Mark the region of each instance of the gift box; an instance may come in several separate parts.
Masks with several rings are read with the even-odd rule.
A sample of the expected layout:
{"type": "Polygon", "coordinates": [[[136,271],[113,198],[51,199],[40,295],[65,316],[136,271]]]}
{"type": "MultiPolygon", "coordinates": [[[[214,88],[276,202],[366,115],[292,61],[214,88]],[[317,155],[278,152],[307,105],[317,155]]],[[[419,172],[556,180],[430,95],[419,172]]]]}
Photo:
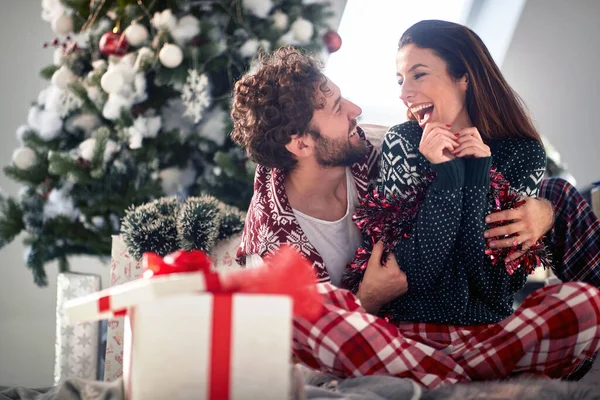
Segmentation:
{"type": "MultiPolygon", "coordinates": [[[[122,377],[123,369],[123,349],[124,327],[124,318],[120,317],[118,318],[112,318],[106,321],[107,326],[106,339],[106,347],[104,369],[104,380],[109,381],[114,381],[122,377]]],[[[140,277],[143,269],[141,263],[128,254],[127,248],[120,235],[112,235],[112,241],[110,275],[110,287],[114,286],[134,280],[140,277]]]]}
{"type": "MultiPolygon", "coordinates": [[[[211,271],[208,266],[200,272],[180,273],[194,263],[187,258],[181,263],[183,267],[174,269],[166,263],[153,269],[154,276],[119,285],[70,302],[67,306],[68,315],[72,322],[92,321],[117,316],[125,316],[124,353],[123,357],[125,394],[128,399],[148,399],[179,398],[188,399],[283,399],[289,396],[292,315],[307,317],[319,312],[320,299],[316,290],[314,274],[305,260],[287,264],[287,268],[268,269],[271,265],[260,268],[232,271],[227,273],[211,271]]],[[[272,262],[279,264],[281,260],[273,257],[272,262]]]]}
{"type": "Polygon", "coordinates": [[[97,380],[98,374],[99,322],[83,322],[71,325],[65,311],[65,305],[67,301],[96,292],[100,289],[101,282],[100,277],[96,275],[72,273],[60,273],[57,278],[56,334],[55,351],[54,385],[58,385],[67,378],[79,378],[91,380],[97,380]]]}
{"type": "Polygon", "coordinates": [[[241,235],[235,235],[218,243],[215,247],[212,252],[213,267],[215,270],[224,271],[234,269],[242,268],[236,261],[236,253],[241,241],[241,235]]]}

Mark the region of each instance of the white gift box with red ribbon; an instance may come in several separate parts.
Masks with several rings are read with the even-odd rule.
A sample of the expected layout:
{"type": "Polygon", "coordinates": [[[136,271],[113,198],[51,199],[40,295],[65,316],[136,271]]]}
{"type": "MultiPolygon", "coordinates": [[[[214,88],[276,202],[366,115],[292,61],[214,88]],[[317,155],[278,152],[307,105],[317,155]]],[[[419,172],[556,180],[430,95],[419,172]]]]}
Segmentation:
{"type": "Polygon", "coordinates": [[[285,399],[289,395],[292,316],[292,300],[288,296],[238,293],[203,293],[218,285],[219,275],[198,273],[176,273],[128,282],[67,303],[67,312],[72,324],[126,315],[124,343],[124,385],[127,398],[131,400],[176,398],[181,399],[285,399]]]}

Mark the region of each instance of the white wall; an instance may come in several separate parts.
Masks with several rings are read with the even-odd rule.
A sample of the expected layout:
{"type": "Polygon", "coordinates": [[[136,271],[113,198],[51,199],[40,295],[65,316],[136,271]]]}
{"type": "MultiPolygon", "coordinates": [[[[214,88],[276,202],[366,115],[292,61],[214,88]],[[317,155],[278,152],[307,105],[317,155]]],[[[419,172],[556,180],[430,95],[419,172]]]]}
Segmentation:
{"type": "MultiPolygon", "coordinates": [[[[50,286],[40,289],[33,284],[32,276],[23,260],[23,247],[19,238],[14,242],[0,251],[0,386],[16,385],[31,387],[51,386],[53,381],[54,343],[55,339],[56,273],[57,269],[55,263],[48,268],[50,286]]],[[[42,42],[54,39],[49,25],[40,19],[41,0],[0,0],[0,53],[1,57],[0,72],[0,165],[4,166],[10,163],[12,151],[19,145],[15,133],[18,126],[26,122],[28,106],[45,84],[39,77],[39,70],[52,61],[52,49],[42,49],[42,42]]],[[[74,271],[101,274],[107,283],[108,268],[95,260],[78,259],[73,264],[74,271]]],[[[19,186],[0,173],[0,186],[5,193],[16,194],[19,186]]]]}
{"type": "Polygon", "coordinates": [[[600,107],[600,0],[527,0],[502,66],[505,77],[525,101],[531,111],[540,132],[547,137],[559,153],[576,179],[578,188],[584,188],[594,181],[600,180],[600,130],[598,126],[598,114],[600,107]]]}

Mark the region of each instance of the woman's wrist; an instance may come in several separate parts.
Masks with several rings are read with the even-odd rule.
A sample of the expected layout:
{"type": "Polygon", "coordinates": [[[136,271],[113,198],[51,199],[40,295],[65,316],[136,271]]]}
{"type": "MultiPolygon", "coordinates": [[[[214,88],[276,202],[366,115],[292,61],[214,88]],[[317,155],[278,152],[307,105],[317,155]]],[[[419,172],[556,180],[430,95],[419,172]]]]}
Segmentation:
{"type": "Polygon", "coordinates": [[[439,189],[456,189],[461,188],[464,184],[464,173],[465,169],[463,160],[458,158],[438,164],[431,164],[431,169],[436,173],[436,177],[432,185],[439,189]]]}

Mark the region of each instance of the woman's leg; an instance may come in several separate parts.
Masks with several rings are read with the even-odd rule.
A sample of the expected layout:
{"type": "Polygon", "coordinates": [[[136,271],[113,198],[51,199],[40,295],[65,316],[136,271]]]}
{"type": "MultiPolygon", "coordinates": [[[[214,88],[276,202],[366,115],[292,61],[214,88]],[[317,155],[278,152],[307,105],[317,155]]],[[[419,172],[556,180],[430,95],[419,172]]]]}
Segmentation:
{"type": "Polygon", "coordinates": [[[558,378],[575,368],[577,364],[597,351],[600,346],[600,290],[584,283],[567,283],[539,289],[528,297],[513,315],[497,324],[463,327],[432,324],[403,324],[398,326],[366,313],[352,293],[326,284],[319,285],[325,304],[325,314],[314,323],[299,318],[294,321],[294,353],[301,361],[310,367],[339,376],[355,376],[381,374],[412,378],[426,387],[433,388],[443,384],[463,381],[499,379],[521,372],[534,371],[558,378]]]}
{"type": "Polygon", "coordinates": [[[359,303],[357,298],[349,291],[337,288],[329,284],[318,284],[325,308],[325,313],[316,321],[312,322],[298,318],[294,320],[293,339],[294,355],[303,363],[315,369],[342,377],[370,375],[387,375],[410,378],[426,387],[433,388],[440,385],[470,380],[463,370],[451,357],[429,346],[404,337],[395,325],[385,320],[366,313],[359,303]]]}
{"type": "Polygon", "coordinates": [[[438,349],[448,354],[461,365],[472,380],[487,380],[498,379],[522,372],[536,372],[555,378],[560,378],[574,369],[586,358],[594,354],[600,347],[600,291],[592,286],[584,283],[574,282],[545,287],[537,290],[528,296],[514,314],[499,323],[469,327],[445,326],[441,325],[434,331],[429,324],[404,324],[399,327],[404,336],[431,345],[438,344],[438,349]]]}

